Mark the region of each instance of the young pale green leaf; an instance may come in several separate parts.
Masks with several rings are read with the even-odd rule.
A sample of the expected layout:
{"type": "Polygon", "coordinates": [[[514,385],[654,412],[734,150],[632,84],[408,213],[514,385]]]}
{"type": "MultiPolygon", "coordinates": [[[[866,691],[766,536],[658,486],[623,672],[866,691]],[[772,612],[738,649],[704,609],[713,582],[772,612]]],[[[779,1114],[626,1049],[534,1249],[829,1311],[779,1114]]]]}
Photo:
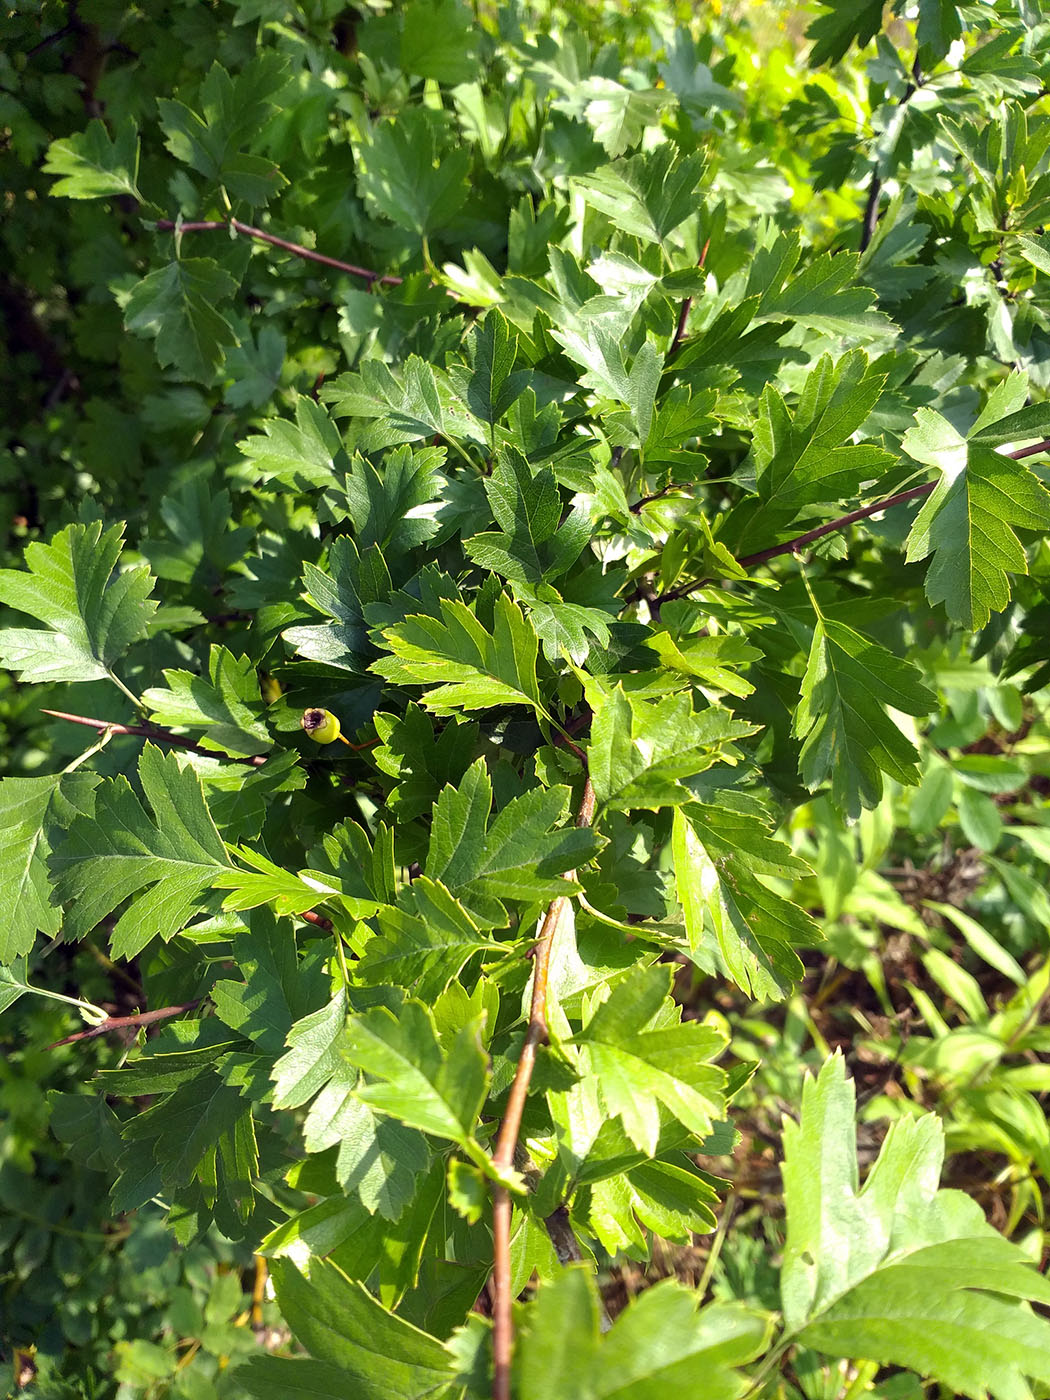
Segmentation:
{"type": "Polygon", "coordinates": [[[235,864],[214,872],[213,888],[230,890],[223,903],[224,909],[234,911],[253,909],[270,904],[277,914],[283,916],[297,915],[338,894],[337,886],[325,880],[298,876],[277,865],[261,852],[250,847],[231,847],[232,853],[252,869],[246,871],[235,864]]]}
{"type": "Polygon", "coordinates": [[[124,121],[117,128],[115,138],[111,141],[103,121],[95,117],[83,131],[52,142],[48,149],[43,167],[44,173],[61,176],[49,193],[75,199],[88,199],[116,195],[126,195],[141,202],[142,197],[137,187],[139,156],[138,134],[134,122],[124,121]]]}
{"type": "Polygon", "coordinates": [[[356,1400],[452,1400],[453,1367],[451,1354],[440,1341],[389,1312],[358,1282],[348,1280],[334,1264],[315,1257],[311,1262],[308,1281],[290,1260],[275,1259],[270,1267],[281,1312],[298,1340],[315,1360],[289,1360],[271,1356],[256,1356],[238,1369],[238,1384],[258,1400],[344,1400],[351,1395],[356,1400]]]}
{"type": "Polygon", "coordinates": [[[414,684],[427,686],[421,702],[437,714],[486,709],[506,705],[529,705],[539,716],[549,719],[539,688],[537,673],[538,641],[534,629],[511,598],[502,593],[495,602],[493,631],[489,633],[468,605],[456,600],[440,600],[440,618],[418,615],[380,632],[380,641],[392,654],[373,662],[370,668],[395,684],[414,684]]]}
{"type": "Polygon", "coordinates": [[[886,705],[910,715],[923,715],[936,707],[936,696],[920,682],[918,670],[841,622],[818,617],[794,722],[794,734],[804,740],[799,766],[803,779],[811,791],[830,779],[833,802],[854,819],[863,807],[875,807],[883,795],[883,773],[906,785],[919,783],[918,753],[884,709],[886,705]]]}
{"type": "MultiPolygon", "coordinates": [[[[1028,573],[1027,557],[1014,529],[1021,528],[1045,532],[1050,526],[1050,494],[1023,462],[1012,459],[984,445],[995,440],[996,430],[1022,418],[1033,427],[1036,419],[1027,409],[979,430],[971,443],[962,438],[949,422],[931,409],[920,409],[902,444],[911,457],[937,468],[941,477],[916,517],[906,544],[909,563],[932,556],[926,579],[926,593],[931,603],[944,602],[950,617],[971,629],[982,627],[994,612],[1001,612],[1011,599],[1009,573],[1028,573]]],[[[1028,436],[1022,428],[1015,436],[1028,436]]]]}
{"type": "Polygon", "coordinates": [[[97,773],[76,772],[42,777],[24,778],[9,776],[0,781],[0,829],[5,833],[0,853],[0,885],[8,907],[0,931],[0,964],[7,964],[31,951],[37,931],[52,937],[61,927],[61,911],[51,901],[51,885],[47,868],[52,839],[79,814],[91,814],[94,791],[101,779],[97,773]]]}
{"type": "Polygon", "coordinates": [[[249,657],[236,657],[224,646],[211,646],[207,679],[182,670],[164,670],[166,688],[154,687],[144,692],[143,699],[157,722],[165,726],[204,731],[201,740],[203,747],[235,755],[249,756],[266,753],[273,744],[262,715],[263,705],[256,670],[249,657]]]}
{"type": "Polygon", "coordinates": [[[725,1073],[713,1063],[726,1047],[723,1033],[697,1022],[677,1023],[669,1015],[674,1009],[668,1001],[669,973],[664,967],[639,968],[614,988],[573,1042],[585,1048],[590,1072],[597,1076],[608,1113],[619,1115],[634,1145],[651,1156],[656,1152],[660,1134],[660,1106],[687,1129],[702,1138],[725,1113],[725,1073]]]}
{"type": "Polygon", "coordinates": [[[124,305],[125,326],[131,332],[155,340],[155,352],[162,366],[172,366],[187,378],[207,384],[213,379],[226,350],[239,342],[230,322],[216,309],[219,303],[230,298],[237,289],[235,280],[213,260],[205,258],[187,258],[172,262],[148,274],[133,287],[124,305]]]}
{"type": "Polygon", "coordinates": [[[787,1231],[781,1287],[785,1324],[801,1343],[832,1356],[866,1357],[886,1365],[904,1366],[935,1379],[953,1391],[980,1400],[988,1394],[1006,1400],[1026,1393],[1025,1378],[1050,1383],[1050,1323],[1033,1313],[1025,1300],[1050,1303],[1050,1286],[1021,1249],[989,1226],[978,1204],[958,1191],[938,1189],[944,1150],[942,1125],[933,1114],[894,1122],[862,1190],[858,1190],[853,1085],[846,1081],[842,1057],[827,1060],[817,1079],[804,1082],[801,1123],[784,1122],[784,1173],[787,1231]]]}
{"type": "Polygon", "coordinates": [[[684,782],[719,761],[732,761],[731,741],[754,732],[753,727],[736,719],[726,710],[715,705],[694,713],[689,695],[672,695],[659,700],[635,699],[628,695],[620,682],[610,691],[589,680],[585,687],[594,714],[589,751],[589,769],[599,805],[619,810],[641,807],[654,809],[692,800],[693,794],[684,782]]]}
{"type": "Polygon", "coordinates": [[[576,1400],[585,1395],[596,1400],[665,1400],[671,1388],[703,1396],[705,1400],[735,1400],[744,1391],[745,1377],[736,1369],[760,1355],[768,1344],[772,1319],[736,1303],[713,1303],[698,1311],[696,1293],[668,1279],[636,1297],[604,1335],[600,1327],[598,1291],[587,1269],[571,1266],[541,1285],[535,1307],[530,1311],[515,1358],[521,1400],[576,1400]]]}
{"type": "Polygon", "coordinates": [[[153,816],[149,816],[124,776],[106,780],[96,791],[94,814],[75,816],[61,845],[52,855],[49,863],[57,901],[70,904],[64,920],[67,935],[76,939],[88,935],[101,920],[129,900],[110,937],[113,957],[132,957],[156,937],[171,939],[204,904],[204,894],[220,871],[229,866],[229,858],[209,812],[198,776],[174,757],[147,743],[139,760],[138,775],[153,816]]]}
{"type": "Polygon", "coordinates": [[[677,893],[683,909],[690,947],[702,967],[711,965],[709,934],[714,934],[720,958],[729,976],[744,992],[757,998],[781,998],[802,974],[804,968],[793,948],[811,946],[821,941],[820,927],[803,909],[762,882],[761,876],[794,880],[811,872],[783,843],[773,839],[761,821],[751,815],[715,806],[692,804],[674,811],[672,846],[677,893]]]}
{"type": "Polygon", "coordinates": [[[49,545],[33,541],[25,551],[28,572],[0,569],[0,601],[43,622],[48,630],[4,628],[0,633],[0,663],[36,683],[106,679],[133,643],[143,638],[158,604],[149,597],[155,580],[144,565],[118,570],[123,531],[119,525],[103,532],[101,522],[90,525],[70,525],[56,534],[49,545]]]}

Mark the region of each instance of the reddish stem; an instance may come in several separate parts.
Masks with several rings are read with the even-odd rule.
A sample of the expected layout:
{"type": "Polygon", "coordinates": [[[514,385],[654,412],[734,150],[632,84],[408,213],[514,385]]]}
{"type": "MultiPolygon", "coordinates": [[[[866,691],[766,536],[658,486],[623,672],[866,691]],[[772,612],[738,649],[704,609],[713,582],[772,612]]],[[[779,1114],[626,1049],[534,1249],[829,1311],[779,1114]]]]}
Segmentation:
{"type": "Polygon", "coordinates": [[[245,223],[235,218],[226,221],[220,220],[187,221],[178,226],[173,220],[162,219],[155,222],[159,230],[183,233],[202,231],[234,230],[245,236],[282,249],[304,259],[328,266],[366,280],[371,284],[400,285],[404,282],[401,277],[390,274],[381,274],[373,270],[325,255],[245,223]]]}
{"type": "MultiPolygon", "coordinates": [[[[504,1172],[511,1170],[538,1047],[547,1037],[546,1005],[553,937],[570,900],[559,895],[548,907],[533,954],[533,985],[529,1022],[493,1155],[493,1163],[504,1172]]],[[[512,1216],[512,1205],[510,1191],[502,1185],[493,1185],[493,1355],[494,1359],[493,1400],[510,1400],[511,1360],[513,1340],[510,1243],[512,1216]]],[[[590,827],[594,815],[595,793],[589,776],[585,781],[576,827],[590,827]]]]}
{"type": "Polygon", "coordinates": [[[265,755],[235,756],[220,750],[212,750],[180,737],[164,729],[143,725],[128,725],[42,708],[41,713],[102,731],[108,730],[115,734],[141,737],[172,745],[205,757],[260,767],[267,761],[265,755]]]}
{"type": "Polygon", "coordinates": [[[182,1005],[172,1006],[121,1017],[110,1018],[89,1029],[70,1035],[51,1044],[48,1048],[53,1049],[68,1044],[89,1039],[115,1031],[152,1024],[193,1009],[199,1005],[202,999],[198,998],[182,1005]]]}

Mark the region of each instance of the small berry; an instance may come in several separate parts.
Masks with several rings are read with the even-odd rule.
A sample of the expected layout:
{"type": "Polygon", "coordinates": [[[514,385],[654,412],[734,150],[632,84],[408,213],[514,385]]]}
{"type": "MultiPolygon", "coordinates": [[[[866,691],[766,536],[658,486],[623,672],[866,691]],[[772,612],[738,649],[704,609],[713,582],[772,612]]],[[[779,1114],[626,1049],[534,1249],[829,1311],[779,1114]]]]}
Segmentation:
{"type": "Polygon", "coordinates": [[[304,711],[301,720],[301,726],[308,737],[317,743],[327,745],[339,738],[345,743],[349,743],[341,733],[339,722],[331,712],[320,708],[311,708],[304,711]]]}

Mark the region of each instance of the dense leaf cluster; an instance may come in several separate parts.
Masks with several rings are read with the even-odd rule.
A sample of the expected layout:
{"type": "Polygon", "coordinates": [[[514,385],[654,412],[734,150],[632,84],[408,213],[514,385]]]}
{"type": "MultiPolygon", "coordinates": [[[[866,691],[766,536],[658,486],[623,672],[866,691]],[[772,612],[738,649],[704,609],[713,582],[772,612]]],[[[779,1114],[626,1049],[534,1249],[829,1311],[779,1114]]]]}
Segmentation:
{"type": "Polygon", "coordinates": [[[181,1246],[219,1238],[267,1259],[281,1313],[307,1357],[215,1340],[217,1395],[663,1397],[675,1382],[730,1400],[751,1385],[811,1396],[826,1358],[850,1363],[849,1386],[901,1367],[967,1396],[1019,1397],[1050,1383],[1049,1285],[1012,1233],[1042,1215],[1050,1158],[1046,1127],[1047,754],[1050,387],[1049,20],[1034,3],[822,6],[798,40],[667,5],[632,14],[598,3],[472,11],[460,0],[362,6],[258,0],[139,7],[89,0],[11,13],[0,67],[12,178],[0,291],[13,319],[2,486],[25,541],[0,571],[5,758],[0,1008],[63,997],[105,1034],[125,1027],[94,980],[57,992],[56,961],[81,944],[136,985],[158,1028],[55,1103],[51,1124],[80,1162],[87,1114],[114,1214],[148,1220],[159,1202],[181,1246]],[[672,1281],[649,1290],[609,1325],[592,1273],[725,1226],[735,1115],[796,1106],[783,1134],[784,1255],[775,1297],[724,1272],[713,1302],[672,1281]],[[853,1088],[812,1010],[805,1058],[784,1038],[753,1086],[757,1003],[782,1003],[816,960],[868,979],[885,1024],[856,1063],[899,1061],[911,1097],[882,1093],[866,1111],[893,1121],[861,1186],[853,1088]],[[921,1085],[944,1095],[949,1147],[1003,1153],[1017,1176],[1005,1233],[941,1177],[947,1130],[923,1104],[921,1085]],[[937,834],[979,866],[967,889],[933,882],[908,899],[881,872],[892,846],[915,875],[913,840],[937,834]],[[874,950],[888,927],[913,940],[915,1034],[874,950]],[[328,711],[347,742],[312,743],[306,709],[328,711]],[[950,1025],[928,988],[960,1010],[950,1025]]]}

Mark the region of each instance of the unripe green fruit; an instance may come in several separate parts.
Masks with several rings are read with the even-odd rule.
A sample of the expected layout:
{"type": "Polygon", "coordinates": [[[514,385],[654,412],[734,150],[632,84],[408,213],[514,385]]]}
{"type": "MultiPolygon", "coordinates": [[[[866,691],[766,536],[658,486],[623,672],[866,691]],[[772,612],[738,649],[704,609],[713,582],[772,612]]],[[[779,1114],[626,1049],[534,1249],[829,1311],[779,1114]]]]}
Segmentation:
{"type": "Polygon", "coordinates": [[[332,713],[324,709],[312,708],[304,711],[301,720],[301,726],[308,737],[317,743],[325,745],[342,738],[339,722],[332,713]]]}

